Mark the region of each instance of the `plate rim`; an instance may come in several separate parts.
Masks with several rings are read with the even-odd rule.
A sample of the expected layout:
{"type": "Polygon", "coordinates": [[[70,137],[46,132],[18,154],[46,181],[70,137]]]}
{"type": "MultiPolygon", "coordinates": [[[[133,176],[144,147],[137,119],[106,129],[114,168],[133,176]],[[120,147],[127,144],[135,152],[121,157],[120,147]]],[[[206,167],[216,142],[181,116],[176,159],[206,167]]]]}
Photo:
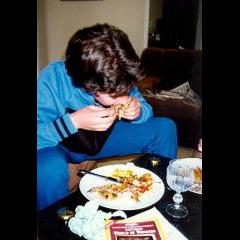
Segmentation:
{"type": "MultiPolygon", "coordinates": [[[[159,179],[157,180],[161,182],[161,187],[162,191],[159,191],[159,196],[155,199],[158,199],[142,206],[134,207],[134,208],[130,206],[131,207],[122,206],[116,207],[112,207],[107,204],[103,203],[100,199],[99,201],[99,205],[106,208],[110,209],[128,211],[132,211],[137,210],[144,209],[151,206],[161,200],[165,192],[165,185],[163,181],[158,175],[151,171],[145,168],[134,165],[133,166],[129,166],[129,168],[133,167],[138,169],[142,169],[147,172],[149,172],[159,179]]],[[[128,167],[127,164],[112,164],[110,165],[102,166],[98,168],[91,170],[91,172],[95,172],[97,170],[105,168],[128,167]]],[[[83,178],[85,177],[86,179],[87,175],[84,175],[80,181],[79,184],[79,190],[86,199],[90,201],[89,197],[82,191],[81,183],[83,178]]],[[[99,173],[98,171],[97,173],[99,173]]],[[[89,174],[88,176],[90,176],[89,174]]]]}

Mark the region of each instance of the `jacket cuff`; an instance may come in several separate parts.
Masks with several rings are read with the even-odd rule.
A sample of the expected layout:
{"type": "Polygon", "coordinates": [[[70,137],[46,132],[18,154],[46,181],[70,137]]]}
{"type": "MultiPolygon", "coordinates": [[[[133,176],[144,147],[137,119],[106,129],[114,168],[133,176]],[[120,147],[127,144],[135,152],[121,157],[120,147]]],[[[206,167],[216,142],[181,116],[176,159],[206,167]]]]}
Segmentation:
{"type": "Polygon", "coordinates": [[[70,117],[69,113],[66,114],[62,117],[65,123],[66,124],[71,135],[77,132],[78,130],[74,125],[70,117]]]}
{"type": "Polygon", "coordinates": [[[57,138],[59,142],[63,140],[73,134],[77,132],[77,127],[76,129],[72,122],[68,113],[63,116],[53,121],[53,125],[55,129],[55,131],[58,137],[57,138]]]}

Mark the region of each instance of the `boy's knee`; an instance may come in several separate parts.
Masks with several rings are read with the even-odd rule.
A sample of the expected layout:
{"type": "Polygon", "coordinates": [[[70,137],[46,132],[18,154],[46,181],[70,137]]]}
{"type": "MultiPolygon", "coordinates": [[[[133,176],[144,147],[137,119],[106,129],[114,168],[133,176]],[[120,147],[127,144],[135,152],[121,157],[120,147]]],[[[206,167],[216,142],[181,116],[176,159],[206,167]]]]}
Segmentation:
{"type": "Polygon", "coordinates": [[[163,121],[166,123],[164,123],[167,127],[167,128],[172,130],[172,131],[176,132],[177,129],[176,124],[172,119],[168,118],[164,118],[163,121]]]}
{"type": "Polygon", "coordinates": [[[46,148],[38,150],[37,155],[38,165],[51,164],[60,164],[67,163],[68,161],[68,157],[66,153],[61,149],[58,147],[49,147],[51,148],[46,148]]]}
{"type": "Polygon", "coordinates": [[[68,162],[67,155],[60,149],[56,147],[52,148],[47,148],[39,150],[37,154],[38,154],[37,165],[37,170],[38,180],[42,182],[49,181],[49,179],[55,179],[54,181],[58,182],[58,179],[67,178],[68,176],[68,162]]]}
{"type": "Polygon", "coordinates": [[[61,150],[56,147],[54,148],[49,148],[43,149],[38,151],[37,168],[37,191],[38,197],[37,202],[38,206],[38,210],[42,209],[55,202],[63,198],[69,194],[68,187],[69,174],[68,167],[68,161],[66,154],[61,150]]]}
{"type": "Polygon", "coordinates": [[[156,125],[155,127],[159,129],[164,129],[168,131],[170,131],[174,133],[175,133],[177,129],[176,124],[172,119],[164,117],[156,117],[155,119],[156,125]]]}

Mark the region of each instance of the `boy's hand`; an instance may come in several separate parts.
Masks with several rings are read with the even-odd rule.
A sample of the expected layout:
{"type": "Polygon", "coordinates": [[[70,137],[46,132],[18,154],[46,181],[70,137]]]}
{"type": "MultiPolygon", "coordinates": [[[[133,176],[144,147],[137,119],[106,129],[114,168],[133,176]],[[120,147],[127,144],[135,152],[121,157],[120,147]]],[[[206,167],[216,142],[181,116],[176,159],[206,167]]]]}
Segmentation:
{"type": "Polygon", "coordinates": [[[133,120],[139,117],[141,113],[141,105],[137,98],[132,98],[129,106],[123,113],[122,117],[129,120],[133,120]]]}
{"type": "Polygon", "coordinates": [[[113,109],[106,109],[92,105],[78,110],[71,114],[70,113],[70,117],[74,125],[77,129],[83,129],[95,131],[104,131],[108,129],[113,123],[116,118],[116,115],[113,109]]]}

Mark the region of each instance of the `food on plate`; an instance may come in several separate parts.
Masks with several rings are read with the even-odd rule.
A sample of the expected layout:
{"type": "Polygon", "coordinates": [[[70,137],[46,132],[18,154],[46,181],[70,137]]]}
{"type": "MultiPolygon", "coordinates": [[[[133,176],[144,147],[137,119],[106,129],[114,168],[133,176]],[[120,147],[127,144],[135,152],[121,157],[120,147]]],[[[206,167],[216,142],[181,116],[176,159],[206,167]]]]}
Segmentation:
{"type": "Polygon", "coordinates": [[[195,183],[202,183],[202,169],[199,167],[198,167],[194,169],[195,183]]]}
{"type": "Polygon", "coordinates": [[[119,190],[120,190],[118,185],[116,184],[107,184],[102,186],[96,187],[94,187],[89,190],[89,192],[97,192],[99,195],[100,196],[104,198],[105,199],[111,200],[117,198],[117,192],[119,192],[119,190]]]}
{"type": "Polygon", "coordinates": [[[100,186],[93,187],[87,192],[96,192],[100,197],[104,199],[111,200],[115,199],[121,196],[125,193],[130,193],[130,198],[136,200],[136,201],[140,201],[141,196],[146,192],[151,190],[152,189],[153,179],[151,173],[145,173],[139,176],[136,174],[131,170],[125,170],[117,168],[113,170],[112,177],[119,179],[121,183],[111,183],[100,186]]]}
{"type": "Polygon", "coordinates": [[[111,107],[115,112],[119,120],[121,120],[122,117],[124,113],[129,107],[132,100],[132,98],[130,98],[127,102],[126,104],[118,104],[114,105],[111,107]]]}

